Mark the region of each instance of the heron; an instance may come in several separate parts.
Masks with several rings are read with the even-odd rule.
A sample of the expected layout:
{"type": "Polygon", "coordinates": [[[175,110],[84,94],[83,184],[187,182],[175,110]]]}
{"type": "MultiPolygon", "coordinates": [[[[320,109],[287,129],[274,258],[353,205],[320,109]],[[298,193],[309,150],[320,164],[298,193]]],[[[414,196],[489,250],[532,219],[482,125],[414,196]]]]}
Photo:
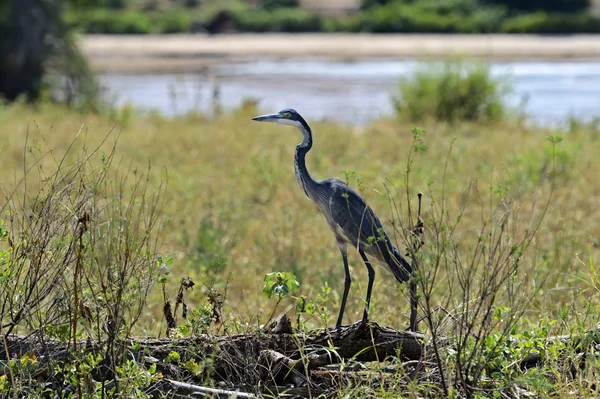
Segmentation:
{"type": "Polygon", "coordinates": [[[277,113],[253,117],[253,121],[277,123],[296,127],[302,133],[302,142],[297,145],[295,153],[294,163],[296,178],[301,188],[308,199],[314,202],[325,218],[336,239],[342,257],[345,274],[344,289],[339,313],[336,324],[336,329],[340,329],[348,295],[352,280],[347,257],[349,244],[357,249],[368,270],[368,283],[364,309],[361,323],[367,323],[375,271],[368,257],[374,258],[379,264],[392,273],[396,280],[401,283],[406,282],[410,279],[412,272],[411,264],[407,261],[393,244],[375,213],[362,197],[346,183],[338,179],[315,180],[308,171],[305,159],[313,144],[312,130],[304,119],[296,110],[287,108],[277,113]]]}

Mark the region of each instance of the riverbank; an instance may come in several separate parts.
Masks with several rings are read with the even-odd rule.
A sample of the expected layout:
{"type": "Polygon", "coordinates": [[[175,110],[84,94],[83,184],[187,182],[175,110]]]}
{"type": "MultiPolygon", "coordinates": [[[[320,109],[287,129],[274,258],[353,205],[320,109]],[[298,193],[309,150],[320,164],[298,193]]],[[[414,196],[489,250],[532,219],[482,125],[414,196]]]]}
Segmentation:
{"type": "Polygon", "coordinates": [[[213,36],[201,34],[165,35],[87,35],[81,37],[81,48],[95,70],[106,72],[146,73],[175,72],[194,72],[213,64],[228,62],[243,62],[262,57],[283,58],[309,56],[351,61],[366,58],[397,58],[440,59],[461,56],[495,60],[535,60],[600,59],[600,35],[543,36],[537,35],[465,35],[401,34],[380,35],[370,34],[278,34],[226,34],[213,36]]]}

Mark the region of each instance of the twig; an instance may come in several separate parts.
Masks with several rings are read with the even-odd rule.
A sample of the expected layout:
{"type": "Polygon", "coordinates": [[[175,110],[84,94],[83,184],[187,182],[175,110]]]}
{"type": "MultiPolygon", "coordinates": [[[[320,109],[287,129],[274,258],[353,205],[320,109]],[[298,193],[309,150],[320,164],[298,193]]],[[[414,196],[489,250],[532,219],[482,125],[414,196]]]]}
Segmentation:
{"type": "MultiPolygon", "coordinates": [[[[13,395],[14,399],[18,398],[14,375],[11,367],[9,365],[8,370],[11,381],[13,389],[13,395]]],[[[11,359],[8,347],[7,340],[7,336],[2,334],[0,334],[2,336],[3,340],[3,345],[6,355],[7,364],[11,365],[9,364],[11,359]]]]}
{"type": "Polygon", "coordinates": [[[415,279],[418,266],[418,262],[416,258],[416,254],[423,244],[421,240],[421,236],[423,232],[423,223],[421,217],[421,211],[422,193],[418,192],[418,205],[417,224],[413,232],[413,233],[416,238],[413,243],[412,259],[411,263],[412,269],[412,277],[409,284],[410,298],[410,306],[411,310],[410,317],[410,332],[418,332],[417,309],[418,305],[417,294],[417,283],[415,279]]]}
{"type": "Polygon", "coordinates": [[[207,396],[212,397],[216,396],[220,398],[228,398],[232,397],[245,398],[259,398],[256,395],[244,392],[236,391],[231,391],[200,386],[168,379],[163,379],[177,394],[191,395],[203,397],[207,396]]]}

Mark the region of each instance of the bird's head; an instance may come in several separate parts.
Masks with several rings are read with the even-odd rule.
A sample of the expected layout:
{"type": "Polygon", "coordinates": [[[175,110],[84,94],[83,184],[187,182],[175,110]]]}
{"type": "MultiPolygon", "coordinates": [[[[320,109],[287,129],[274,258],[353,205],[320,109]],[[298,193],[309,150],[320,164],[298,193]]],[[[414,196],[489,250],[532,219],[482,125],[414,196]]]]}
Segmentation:
{"type": "Polygon", "coordinates": [[[310,130],[306,122],[302,117],[296,110],[288,108],[274,114],[263,115],[252,118],[252,120],[262,122],[268,122],[281,124],[294,126],[302,130],[310,130]]]}

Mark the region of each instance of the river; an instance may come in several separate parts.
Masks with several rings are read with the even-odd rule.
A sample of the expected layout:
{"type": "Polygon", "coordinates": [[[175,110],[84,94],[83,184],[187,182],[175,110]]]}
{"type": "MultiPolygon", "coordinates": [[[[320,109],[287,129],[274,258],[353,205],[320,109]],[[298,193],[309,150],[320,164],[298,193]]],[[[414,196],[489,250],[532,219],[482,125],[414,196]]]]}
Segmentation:
{"type": "MultiPolygon", "coordinates": [[[[245,63],[227,63],[206,67],[198,73],[172,74],[101,74],[101,82],[119,105],[129,103],[141,109],[156,110],[166,115],[179,115],[194,110],[210,113],[216,102],[225,110],[239,106],[244,99],[250,98],[258,100],[260,109],[267,113],[289,107],[295,108],[309,119],[333,119],[353,124],[363,124],[370,120],[393,112],[391,97],[395,94],[399,80],[409,79],[416,70],[428,67],[423,63],[409,60],[367,59],[345,62],[303,57],[302,58],[266,59],[245,63]]],[[[512,85],[513,91],[507,98],[507,105],[527,114],[530,119],[544,123],[560,123],[570,117],[589,120],[600,115],[600,61],[529,61],[507,62],[496,61],[489,64],[493,75],[507,79],[512,85]]]]}

